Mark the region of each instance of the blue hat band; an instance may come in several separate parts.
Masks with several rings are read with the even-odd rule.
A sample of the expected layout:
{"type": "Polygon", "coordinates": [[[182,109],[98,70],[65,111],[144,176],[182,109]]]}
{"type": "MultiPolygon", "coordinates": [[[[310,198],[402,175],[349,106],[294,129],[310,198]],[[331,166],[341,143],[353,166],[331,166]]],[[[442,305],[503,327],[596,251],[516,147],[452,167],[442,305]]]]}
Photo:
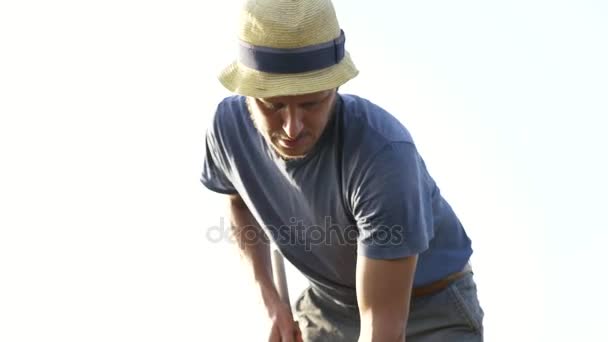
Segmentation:
{"type": "Polygon", "coordinates": [[[262,72],[282,74],[302,73],[314,71],[330,67],[339,63],[345,57],[345,36],[343,31],[341,30],[340,36],[332,41],[324,43],[301,48],[287,49],[273,48],[253,45],[240,41],[239,62],[248,67],[262,72]]]}

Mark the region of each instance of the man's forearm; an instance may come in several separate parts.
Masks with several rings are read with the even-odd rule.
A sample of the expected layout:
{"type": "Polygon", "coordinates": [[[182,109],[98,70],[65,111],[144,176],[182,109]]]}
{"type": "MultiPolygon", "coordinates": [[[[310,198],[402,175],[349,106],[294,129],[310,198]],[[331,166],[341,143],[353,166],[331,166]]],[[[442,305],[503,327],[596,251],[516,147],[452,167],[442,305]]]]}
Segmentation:
{"type": "Polygon", "coordinates": [[[404,342],[410,304],[411,292],[417,261],[417,255],[389,260],[374,259],[360,255],[357,260],[357,296],[360,314],[360,320],[361,326],[359,342],[372,342],[379,341],[404,342]]]}
{"type": "Polygon", "coordinates": [[[406,326],[402,321],[393,319],[395,317],[389,317],[383,322],[373,321],[369,319],[363,319],[361,322],[361,330],[358,342],[373,342],[377,341],[396,342],[405,342],[405,334],[406,326]]]}
{"type": "Polygon", "coordinates": [[[270,244],[265,234],[249,210],[242,201],[234,200],[230,202],[229,209],[232,235],[238,246],[241,257],[251,271],[255,282],[259,289],[263,303],[267,306],[279,300],[279,296],[273,282],[270,249],[270,244]]]}

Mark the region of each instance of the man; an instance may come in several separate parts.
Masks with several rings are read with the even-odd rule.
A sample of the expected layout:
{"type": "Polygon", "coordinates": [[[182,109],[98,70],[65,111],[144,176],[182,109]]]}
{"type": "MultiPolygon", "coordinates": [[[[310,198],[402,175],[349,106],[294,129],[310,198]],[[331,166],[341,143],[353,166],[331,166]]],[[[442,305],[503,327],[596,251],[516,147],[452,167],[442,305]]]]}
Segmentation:
{"type": "Polygon", "coordinates": [[[357,75],[358,71],[344,48],[345,39],[330,0],[249,0],[244,4],[239,31],[240,47],[238,59],[221,73],[220,80],[227,89],[239,95],[222,100],[207,133],[204,166],[201,180],[209,189],[227,195],[233,232],[243,256],[251,268],[255,282],[272,323],[268,341],[403,341],[416,342],[439,341],[481,341],[483,312],[477,300],[476,289],[468,261],[472,252],[471,243],[459,221],[429,174],[408,132],[398,120],[375,104],[358,96],[338,94],[337,88],[357,75]],[[296,302],[294,323],[290,306],[281,302],[272,280],[268,241],[273,241],[284,256],[310,280],[310,285],[296,302]]]}

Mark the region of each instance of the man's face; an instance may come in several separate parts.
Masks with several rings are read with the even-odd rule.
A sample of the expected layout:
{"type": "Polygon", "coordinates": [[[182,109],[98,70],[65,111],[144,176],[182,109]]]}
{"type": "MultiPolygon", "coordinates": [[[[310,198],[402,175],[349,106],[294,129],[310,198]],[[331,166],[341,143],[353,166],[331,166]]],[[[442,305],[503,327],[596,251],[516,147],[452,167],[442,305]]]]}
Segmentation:
{"type": "Polygon", "coordinates": [[[332,114],[336,96],[336,90],[332,89],[315,93],[289,96],[281,96],[269,98],[247,98],[248,106],[253,120],[257,128],[277,152],[284,158],[288,159],[304,157],[312,148],[323,132],[332,114]]]}

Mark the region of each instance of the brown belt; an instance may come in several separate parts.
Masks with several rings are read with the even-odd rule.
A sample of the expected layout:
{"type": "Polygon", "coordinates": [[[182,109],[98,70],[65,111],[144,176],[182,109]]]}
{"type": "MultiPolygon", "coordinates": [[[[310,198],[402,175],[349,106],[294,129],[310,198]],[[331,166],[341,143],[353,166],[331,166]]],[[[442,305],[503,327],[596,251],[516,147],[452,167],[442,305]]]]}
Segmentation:
{"type": "Polygon", "coordinates": [[[471,271],[471,267],[468,263],[461,271],[453,273],[441,279],[431,283],[418,287],[412,289],[411,297],[419,297],[431,295],[437,293],[446,288],[452,283],[457,280],[463,277],[471,271]]]}

